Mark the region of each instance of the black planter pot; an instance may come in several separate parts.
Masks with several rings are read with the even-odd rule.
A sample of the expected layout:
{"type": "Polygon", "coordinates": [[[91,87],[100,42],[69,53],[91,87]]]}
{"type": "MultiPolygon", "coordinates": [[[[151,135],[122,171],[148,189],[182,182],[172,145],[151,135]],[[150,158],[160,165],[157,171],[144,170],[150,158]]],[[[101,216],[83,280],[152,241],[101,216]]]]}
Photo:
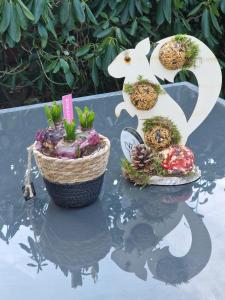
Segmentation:
{"type": "Polygon", "coordinates": [[[93,180],[80,183],[70,184],[63,184],[53,183],[44,178],[43,178],[48,192],[52,200],[57,205],[66,208],[77,208],[86,206],[91,204],[96,201],[100,193],[104,178],[104,174],[99,177],[93,180]]]}

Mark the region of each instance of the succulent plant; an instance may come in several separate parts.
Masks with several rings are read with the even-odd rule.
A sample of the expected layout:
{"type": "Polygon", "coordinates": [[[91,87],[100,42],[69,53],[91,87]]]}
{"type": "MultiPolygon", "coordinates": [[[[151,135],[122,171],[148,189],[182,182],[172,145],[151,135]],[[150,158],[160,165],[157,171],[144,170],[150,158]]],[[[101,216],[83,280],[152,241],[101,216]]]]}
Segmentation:
{"type": "Polygon", "coordinates": [[[46,105],[44,106],[45,114],[47,118],[49,126],[52,127],[56,127],[58,123],[60,123],[62,120],[62,104],[58,104],[54,101],[52,104],[52,106],[48,106],[46,105]]]}
{"type": "Polygon", "coordinates": [[[91,129],[93,127],[93,123],[95,118],[95,114],[94,111],[90,111],[87,106],[85,106],[83,111],[78,107],[76,107],[76,109],[78,116],[81,127],[84,130],[91,129]]]}
{"type": "Polygon", "coordinates": [[[70,141],[74,141],[76,138],[75,128],[76,126],[75,120],[74,120],[70,123],[68,123],[65,119],[64,122],[64,126],[66,134],[65,136],[65,140],[70,141]]]}

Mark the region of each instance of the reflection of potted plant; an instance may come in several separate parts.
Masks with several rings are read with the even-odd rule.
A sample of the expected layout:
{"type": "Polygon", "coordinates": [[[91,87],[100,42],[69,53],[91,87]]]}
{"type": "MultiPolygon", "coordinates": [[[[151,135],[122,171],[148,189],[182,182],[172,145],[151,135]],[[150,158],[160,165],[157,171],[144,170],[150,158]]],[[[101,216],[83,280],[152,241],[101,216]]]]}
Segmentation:
{"type": "Polygon", "coordinates": [[[93,122],[96,115],[85,106],[84,111],[76,107],[80,124],[77,129],[74,118],[69,122],[66,120],[62,121],[62,106],[54,103],[51,107],[45,107],[45,112],[48,119],[49,127],[38,131],[36,135],[36,141],[33,147],[33,151],[37,165],[42,175],[48,191],[51,197],[56,204],[65,207],[79,207],[87,205],[96,200],[100,192],[106,167],[108,160],[110,148],[110,142],[107,138],[97,133],[93,128],[93,122]]]}
{"type": "Polygon", "coordinates": [[[105,257],[111,248],[111,238],[101,206],[97,203],[83,210],[76,211],[72,210],[66,212],[52,204],[48,208],[42,232],[40,236],[40,244],[42,252],[45,258],[51,261],[62,270],[67,277],[69,273],[71,273],[72,283],[72,287],[82,286],[83,276],[91,276],[95,283],[99,272],[99,261],[105,257]]]}

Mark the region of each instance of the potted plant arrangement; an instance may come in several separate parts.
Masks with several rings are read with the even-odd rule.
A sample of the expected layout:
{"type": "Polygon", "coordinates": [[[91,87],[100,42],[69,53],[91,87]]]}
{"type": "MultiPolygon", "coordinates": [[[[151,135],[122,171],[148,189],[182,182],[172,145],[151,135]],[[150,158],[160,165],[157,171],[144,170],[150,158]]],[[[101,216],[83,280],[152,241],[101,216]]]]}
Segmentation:
{"type": "Polygon", "coordinates": [[[63,119],[62,114],[63,108],[61,104],[53,102],[52,106],[45,106],[45,111],[48,121],[48,128],[42,129],[37,131],[35,142],[32,149],[37,165],[45,183],[48,192],[51,198],[57,205],[68,208],[85,206],[90,204],[97,199],[101,189],[110,151],[110,142],[108,138],[96,132],[92,125],[96,116],[94,112],[85,107],[83,111],[77,106],[76,109],[80,125],[77,127],[74,118],[70,120],[63,119]]]}

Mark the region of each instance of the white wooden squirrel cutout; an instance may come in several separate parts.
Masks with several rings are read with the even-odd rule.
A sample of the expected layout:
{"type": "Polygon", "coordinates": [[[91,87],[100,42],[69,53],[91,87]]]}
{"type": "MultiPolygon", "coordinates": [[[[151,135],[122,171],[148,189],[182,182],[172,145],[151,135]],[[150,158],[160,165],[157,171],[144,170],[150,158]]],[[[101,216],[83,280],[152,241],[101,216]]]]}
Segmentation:
{"type": "MultiPolygon", "coordinates": [[[[138,124],[137,131],[140,135],[140,139],[145,140],[145,143],[152,143],[152,136],[151,131],[147,137],[148,141],[143,131],[144,124],[149,124],[147,120],[157,117],[167,118],[175,125],[181,137],[178,143],[174,143],[169,153],[175,153],[174,155],[187,155],[184,159],[192,161],[192,171],[187,176],[177,175],[179,170],[183,173],[183,170],[177,166],[163,164],[163,168],[168,168],[168,173],[173,176],[160,175],[161,173],[156,173],[156,175],[149,175],[148,184],[165,185],[178,185],[196,181],[201,175],[200,171],[194,164],[194,156],[190,149],[184,147],[188,138],[191,134],[206,118],[215,105],[221,89],[222,81],[222,73],[218,62],[214,54],[205,44],[195,37],[187,35],[176,35],[165,38],[159,41],[152,52],[149,63],[147,56],[150,51],[150,44],[149,37],[138,43],[135,48],[126,50],[119,54],[109,66],[108,71],[110,75],[116,78],[120,78],[125,77],[123,88],[123,99],[125,100],[117,105],[115,111],[118,118],[122,110],[126,110],[132,117],[137,116],[138,120],[138,124]],[[191,116],[188,120],[178,103],[163,90],[156,77],[173,82],[176,75],[185,65],[186,70],[192,71],[197,79],[199,88],[197,101],[191,116]],[[164,91],[160,94],[157,89],[164,91]],[[181,152],[178,154],[177,149],[181,152]],[[193,59],[193,52],[195,56],[193,59]]],[[[166,139],[166,130],[160,132],[165,136],[160,135],[159,127],[155,126],[155,130],[152,131],[158,144],[153,146],[159,148],[166,139]]],[[[172,156],[167,153],[167,158],[173,160],[172,156]]],[[[137,155],[133,162],[137,163],[137,155]]],[[[122,131],[132,131],[126,128],[122,131]]],[[[122,147],[125,141],[121,140],[122,147]]],[[[129,161],[128,155],[124,154],[129,161]]],[[[140,164],[136,166],[140,169],[140,164]]],[[[144,166],[143,162],[140,163],[144,166]]]]}
{"type": "MultiPolygon", "coordinates": [[[[116,115],[118,118],[122,110],[126,110],[132,117],[137,116],[138,120],[138,125],[137,132],[143,137],[142,127],[145,120],[157,116],[167,117],[176,125],[182,137],[181,144],[185,145],[187,140],[190,135],[206,118],[214,106],[221,90],[222,78],[221,70],[218,62],[212,51],[202,42],[194,36],[184,35],[199,46],[199,57],[196,65],[187,69],[193,72],[197,79],[199,88],[198,99],[191,117],[187,121],[185,114],[181,108],[166,92],[158,96],[158,100],[155,106],[148,110],[139,110],[131,103],[129,94],[123,92],[124,102],[119,103],[115,110],[116,115]]],[[[176,36],[171,36],[159,41],[156,47],[153,51],[150,60],[150,64],[146,56],[150,50],[150,44],[149,37],[138,43],[135,48],[126,50],[119,54],[109,66],[108,71],[111,76],[117,78],[125,77],[124,84],[129,83],[135,83],[140,75],[144,78],[155,84],[159,84],[156,76],[162,79],[166,79],[172,83],[175,76],[182,69],[172,70],[166,69],[161,63],[159,59],[159,53],[161,46],[176,36]],[[124,59],[129,56],[129,63],[124,59]]]]}

